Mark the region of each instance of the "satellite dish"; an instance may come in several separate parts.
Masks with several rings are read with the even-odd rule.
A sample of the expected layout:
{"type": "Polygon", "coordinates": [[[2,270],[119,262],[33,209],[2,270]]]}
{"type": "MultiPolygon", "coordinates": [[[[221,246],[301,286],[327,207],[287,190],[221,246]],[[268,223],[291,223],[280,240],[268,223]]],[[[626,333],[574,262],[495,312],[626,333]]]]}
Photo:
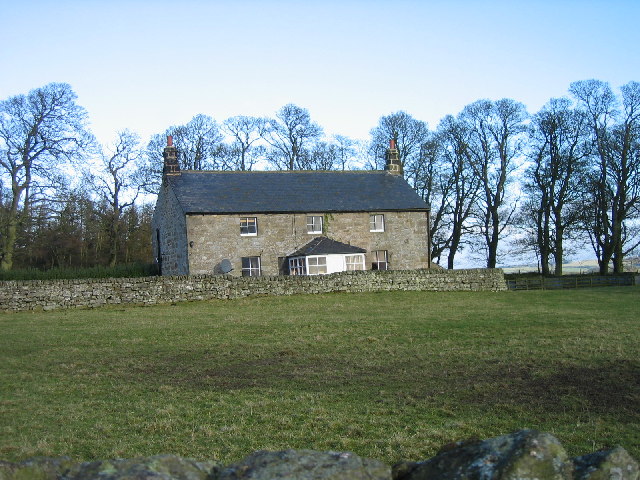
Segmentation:
{"type": "Polygon", "coordinates": [[[227,259],[223,259],[220,264],[220,269],[223,274],[226,274],[232,271],[233,269],[231,262],[227,259]]]}

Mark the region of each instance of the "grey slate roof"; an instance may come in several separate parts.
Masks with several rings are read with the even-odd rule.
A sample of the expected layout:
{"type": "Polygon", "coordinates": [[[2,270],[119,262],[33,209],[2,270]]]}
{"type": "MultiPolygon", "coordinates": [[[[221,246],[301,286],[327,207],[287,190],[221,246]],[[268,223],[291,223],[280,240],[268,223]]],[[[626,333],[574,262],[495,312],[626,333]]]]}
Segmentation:
{"type": "Polygon", "coordinates": [[[244,172],[206,172],[184,171],[180,174],[166,177],[185,213],[229,213],[342,212],[410,210],[426,211],[429,207],[402,177],[379,171],[276,171],[244,172]]]}
{"type": "Polygon", "coordinates": [[[298,256],[318,255],[341,254],[366,253],[366,249],[357,247],[330,239],[327,237],[316,237],[307,244],[289,256],[293,257],[298,256]]]}

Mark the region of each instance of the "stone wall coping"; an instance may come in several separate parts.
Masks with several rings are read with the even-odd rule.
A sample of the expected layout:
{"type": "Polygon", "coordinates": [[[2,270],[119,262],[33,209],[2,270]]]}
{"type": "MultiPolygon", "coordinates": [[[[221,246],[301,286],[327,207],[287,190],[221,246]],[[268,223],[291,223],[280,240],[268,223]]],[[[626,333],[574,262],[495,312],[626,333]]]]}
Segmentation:
{"type": "Polygon", "coordinates": [[[474,268],[470,269],[456,269],[452,270],[430,269],[400,270],[372,270],[339,272],[323,275],[305,275],[299,276],[277,275],[265,275],[257,277],[240,277],[228,274],[224,275],[208,274],[131,277],[88,278],[76,279],[21,280],[8,280],[0,281],[0,289],[4,286],[37,285],[65,285],[95,283],[159,282],[165,279],[178,280],[201,279],[241,279],[251,281],[259,281],[264,279],[286,281],[292,278],[298,279],[305,278],[334,278],[343,276],[374,275],[378,276],[412,274],[435,275],[441,274],[450,275],[460,275],[476,273],[504,273],[501,268],[474,268]]]}

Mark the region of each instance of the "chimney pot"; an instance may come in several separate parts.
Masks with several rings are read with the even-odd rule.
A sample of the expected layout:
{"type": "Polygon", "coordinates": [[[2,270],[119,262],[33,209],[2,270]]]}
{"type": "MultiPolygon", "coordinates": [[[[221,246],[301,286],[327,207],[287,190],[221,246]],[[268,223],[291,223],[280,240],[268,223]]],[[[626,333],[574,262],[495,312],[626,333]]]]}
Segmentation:
{"type": "Polygon", "coordinates": [[[168,147],[172,147],[173,145],[173,139],[172,135],[168,135],[170,136],[167,136],[167,145],[168,147]]]}

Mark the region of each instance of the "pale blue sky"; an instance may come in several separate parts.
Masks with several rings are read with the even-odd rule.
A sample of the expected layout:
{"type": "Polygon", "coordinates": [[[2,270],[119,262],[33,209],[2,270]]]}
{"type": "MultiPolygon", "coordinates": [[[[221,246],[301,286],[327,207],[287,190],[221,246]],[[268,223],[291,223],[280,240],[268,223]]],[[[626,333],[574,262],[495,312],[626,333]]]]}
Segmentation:
{"type": "Polygon", "coordinates": [[[593,78],[609,81],[614,89],[631,80],[640,80],[640,1],[403,1],[314,0],[304,1],[121,1],[71,0],[46,1],[0,1],[2,24],[0,31],[0,99],[55,81],[70,83],[89,114],[95,134],[105,143],[119,130],[129,128],[141,134],[144,140],[174,124],[184,123],[200,112],[221,121],[232,115],[273,115],[278,108],[290,102],[306,108],[327,133],[366,138],[381,116],[402,109],[435,128],[439,119],[478,99],[508,97],[525,103],[532,113],[552,97],[565,95],[571,81],[593,78]]]}

